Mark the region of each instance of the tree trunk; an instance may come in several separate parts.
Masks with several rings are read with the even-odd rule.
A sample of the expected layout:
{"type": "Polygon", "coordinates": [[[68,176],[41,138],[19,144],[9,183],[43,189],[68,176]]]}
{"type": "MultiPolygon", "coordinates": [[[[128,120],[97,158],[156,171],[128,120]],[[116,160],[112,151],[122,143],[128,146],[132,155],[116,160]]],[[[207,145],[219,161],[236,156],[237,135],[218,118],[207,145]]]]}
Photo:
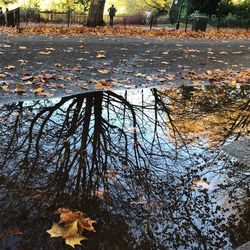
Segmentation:
{"type": "Polygon", "coordinates": [[[106,23],[104,22],[103,18],[103,15],[105,3],[106,0],[91,0],[91,1],[88,18],[87,22],[87,26],[91,27],[102,26],[106,23]]]}

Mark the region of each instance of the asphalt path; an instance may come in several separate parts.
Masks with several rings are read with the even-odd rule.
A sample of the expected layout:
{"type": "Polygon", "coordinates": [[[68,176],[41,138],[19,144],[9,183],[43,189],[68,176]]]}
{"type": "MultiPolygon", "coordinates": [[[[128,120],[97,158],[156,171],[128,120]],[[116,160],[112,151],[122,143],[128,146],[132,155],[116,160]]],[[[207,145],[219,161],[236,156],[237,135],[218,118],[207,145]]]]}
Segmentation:
{"type": "Polygon", "coordinates": [[[55,96],[61,96],[86,92],[94,90],[97,82],[104,79],[112,83],[112,89],[156,87],[154,86],[174,86],[180,83],[182,74],[188,71],[196,73],[201,73],[207,70],[224,69],[230,69],[239,70],[250,67],[250,40],[244,40],[217,41],[211,40],[181,40],[149,39],[130,37],[94,37],[44,36],[12,36],[0,33],[0,87],[8,84],[10,91],[0,90],[0,103],[11,102],[13,98],[17,100],[42,98],[27,90],[21,95],[16,93],[13,89],[17,84],[26,85],[25,89],[33,85],[34,89],[42,86],[46,92],[51,93],[55,96]],[[178,75],[173,81],[162,80],[170,74],[178,75]],[[32,82],[26,80],[33,76],[35,80],[31,78],[32,82]]]}

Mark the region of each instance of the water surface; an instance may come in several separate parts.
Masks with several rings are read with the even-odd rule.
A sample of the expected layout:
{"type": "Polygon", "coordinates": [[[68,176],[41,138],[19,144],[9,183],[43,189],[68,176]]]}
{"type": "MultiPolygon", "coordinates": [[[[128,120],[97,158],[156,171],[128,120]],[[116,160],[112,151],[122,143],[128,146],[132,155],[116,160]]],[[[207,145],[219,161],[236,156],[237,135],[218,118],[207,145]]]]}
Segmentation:
{"type": "Polygon", "coordinates": [[[231,249],[249,240],[250,236],[249,220],[250,216],[249,190],[250,176],[249,167],[223,152],[222,147],[236,140],[249,136],[250,127],[249,104],[249,87],[234,88],[213,86],[198,88],[190,87],[99,92],[39,101],[29,101],[2,105],[0,113],[0,202],[1,210],[0,233],[0,249],[72,249],[59,238],[50,238],[46,232],[57,218],[52,213],[59,208],[64,207],[81,211],[96,221],[96,233],[85,233],[88,238],[79,249],[231,249]]]}

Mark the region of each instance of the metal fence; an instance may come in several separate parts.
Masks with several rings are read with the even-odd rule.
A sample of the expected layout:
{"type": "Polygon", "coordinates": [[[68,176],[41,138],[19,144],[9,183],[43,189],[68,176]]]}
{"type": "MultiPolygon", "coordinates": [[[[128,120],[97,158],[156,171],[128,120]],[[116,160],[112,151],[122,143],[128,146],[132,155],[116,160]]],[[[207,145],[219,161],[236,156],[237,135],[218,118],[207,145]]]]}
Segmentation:
{"type": "MultiPolygon", "coordinates": [[[[36,23],[49,23],[69,25],[86,25],[88,16],[87,14],[74,12],[64,12],[44,11],[40,11],[36,9],[22,9],[18,8],[7,12],[0,16],[0,25],[4,25],[13,26],[19,27],[20,22],[28,25],[29,22],[36,23]]],[[[142,13],[138,14],[126,15],[119,15],[115,16],[114,21],[114,25],[122,25],[126,26],[131,25],[146,25],[146,16],[142,13]]],[[[233,22],[229,22],[227,19],[223,20],[219,20],[222,27],[226,27],[249,28],[250,24],[250,18],[247,19],[237,20],[233,22]]],[[[170,25],[170,19],[166,16],[162,16],[157,19],[157,24],[162,25],[174,27],[170,25]]],[[[219,23],[216,18],[212,18],[209,22],[210,26],[217,27],[219,23]]],[[[104,20],[107,24],[109,21],[109,16],[105,15],[104,20]]],[[[183,27],[186,20],[184,18],[180,20],[183,27]]]]}
{"type": "MultiPolygon", "coordinates": [[[[70,25],[77,24],[86,25],[87,21],[87,14],[82,13],[70,12],[60,12],[46,11],[38,12],[26,10],[22,10],[21,13],[21,22],[26,23],[30,22],[37,23],[46,23],[65,24],[70,25]]],[[[117,25],[144,25],[146,22],[146,15],[142,14],[134,14],[130,15],[119,15],[115,16],[114,20],[114,24],[117,25]]],[[[157,22],[161,24],[165,24],[169,23],[169,18],[165,17],[159,17],[157,22]]],[[[109,17],[108,15],[104,15],[104,19],[105,23],[109,23],[109,17]]]]}
{"type": "Polygon", "coordinates": [[[17,8],[10,11],[7,11],[3,14],[0,15],[0,26],[5,26],[5,25],[7,26],[16,27],[18,28],[20,24],[20,8],[17,8]]]}

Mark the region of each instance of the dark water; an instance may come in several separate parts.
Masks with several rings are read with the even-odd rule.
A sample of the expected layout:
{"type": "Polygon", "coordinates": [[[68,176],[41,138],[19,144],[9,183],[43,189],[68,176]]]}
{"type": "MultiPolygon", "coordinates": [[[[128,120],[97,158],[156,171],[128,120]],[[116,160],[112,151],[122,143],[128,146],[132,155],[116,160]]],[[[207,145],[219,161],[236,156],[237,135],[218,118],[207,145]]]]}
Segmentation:
{"type": "Polygon", "coordinates": [[[88,238],[79,249],[230,249],[250,240],[250,171],[248,166],[231,157],[221,150],[222,146],[249,135],[250,125],[249,88],[213,87],[200,88],[186,87],[167,89],[139,90],[91,93],[59,99],[51,99],[43,101],[31,101],[2,105],[0,113],[0,209],[1,213],[0,228],[0,249],[72,249],[59,238],[50,238],[46,232],[51,226],[54,219],[53,212],[61,207],[82,211],[91,218],[97,221],[95,225],[96,233],[84,233],[88,238]]]}

